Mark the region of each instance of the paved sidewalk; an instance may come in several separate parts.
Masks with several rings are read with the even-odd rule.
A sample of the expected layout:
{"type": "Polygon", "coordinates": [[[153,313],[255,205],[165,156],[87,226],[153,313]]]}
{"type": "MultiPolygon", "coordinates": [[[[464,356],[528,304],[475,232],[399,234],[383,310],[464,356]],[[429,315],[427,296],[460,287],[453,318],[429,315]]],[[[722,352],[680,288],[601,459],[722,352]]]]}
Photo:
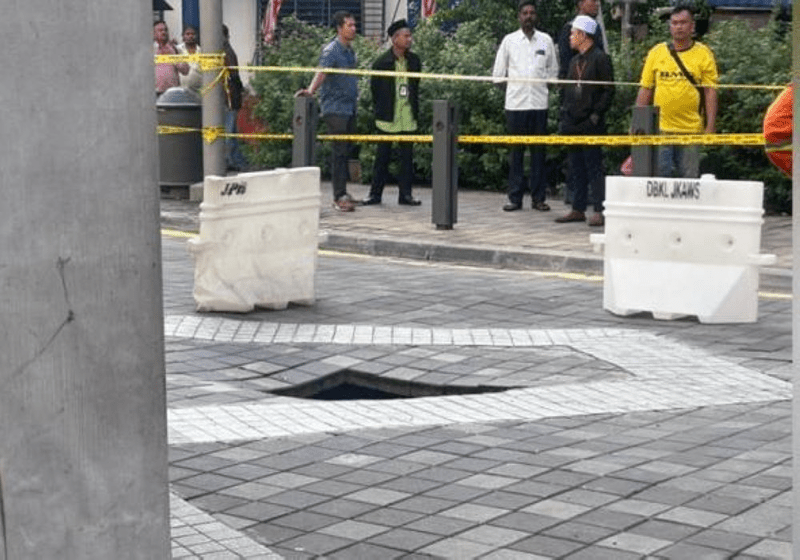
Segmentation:
{"type": "MultiPolygon", "coordinates": [[[[692,319],[659,322],[646,314],[618,318],[603,311],[601,281],[533,271],[442,264],[332,253],[319,257],[315,305],[242,314],[194,312],[193,264],[180,235],[163,236],[164,300],[169,426],[173,558],[300,560],[470,559],[743,559],[791,558],[791,300],[769,293],[760,298],[756,324],[706,325],[692,319]],[[404,388],[411,397],[388,400],[320,401],[279,395],[282,389],[324,385],[333,377],[368,380],[380,389],[404,388]]],[[[355,235],[367,253],[400,251],[378,242],[384,237],[421,247],[423,238],[442,239],[441,247],[478,247],[472,252],[458,252],[454,261],[501,265],[512,251],[529,252],[546,264],[533,269],[590,270],[576,265],[598,260],[588,245],[588,226],[552,224],[559,211],[503,213],[501,194],[460,193],[459,223],[452,232],[436,231],[430,223],[429,189],[417,189],[423,208],[397,207],[389,189],[383,206],[340,215],[323,203],[321,222],[329,241],[355,235]],[[500,260],[484,258],[493,249],[500,260]]],[[[767,218],[762,253],[781,250],[779,264],[790,266],[790,218],[767,218]]],[[[191,232],[197,226],[197,203],[164,200],[162,225],[191,232]]]]}
{"type": "MultiPolygon", "coordinates": [[[[595,252],[588,235],[603,230],[582,224],[556,224],[553,219],[569,210],[560,200],[550,200],[551,212],[540,212],[530,209],[530,200],[526,198],[524,210],[515,212],[503,212],[501,208],[506,201],[505,194],[480,191],[460,191],[457,196],[457,222],[452,230],[437,230],[431,221],[431,188],[416,188],[413,194],[424,202],[421,207],[397,206],[397,188],[392,186],[386,188],[381,206],[359,207],[354,213],[341,213],[331,208],[331,186],[323,182],[320,221],[321,247],[375,255],[406,257],[433,261],[470,263],[512,268],[577,272],[602,273],[602,253],[595,252]]],[[[792,248],[792,222],[790,216],[765,216],[762,231],[762,253],[777,254],[778,260],[775,266],[762,269],[761,288],[791,291],[792,248]]],[[[174,200],[163,200],[162,222],[165,226],[198,231],[198,203],[174,200]]],[[[353,198],[359,200],[366,197],[368,185],[350,184],[348,189],[353,198]]]]}

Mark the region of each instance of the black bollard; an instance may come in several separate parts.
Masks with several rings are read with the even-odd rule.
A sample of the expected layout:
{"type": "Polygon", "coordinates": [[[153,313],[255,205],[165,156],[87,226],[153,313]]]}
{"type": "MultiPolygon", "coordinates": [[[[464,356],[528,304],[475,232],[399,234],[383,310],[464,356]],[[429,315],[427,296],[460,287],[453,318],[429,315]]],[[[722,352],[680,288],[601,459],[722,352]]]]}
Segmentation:
{"type": "MultiPolygon", "coordinates": [[[[632,146],[631,152],[632,160],[632,176],[650,177],[655,176],[657,169],[657,161],[658,147],[653,145],[643,145],[639,146],[632,146]]],[[[658,124],[659,116],[659,108],[655,106],[643,106],[641,107],[633,107],[631,128],[634,135],[654,135],[659,133],[659,128],[658,124]]]]}
{"type": "Polygon", "coordinates": [[[457,202],[458,168],[456,156],[456,148],[458,132],[458,112],[454,104],[446,100],[434,100],[433,105],[433,150],[432,173],[432,221],[436,226],[436,230],[451,230],[457,219],[457,202]]]}
{"type": "Polygon", "coordinates": [[[292,167],[305,167],[314,166],[317,128],[319,118],[317,101],[312,97],[308,96],[295,97],[293,124],[293,135],[292,167]]]}

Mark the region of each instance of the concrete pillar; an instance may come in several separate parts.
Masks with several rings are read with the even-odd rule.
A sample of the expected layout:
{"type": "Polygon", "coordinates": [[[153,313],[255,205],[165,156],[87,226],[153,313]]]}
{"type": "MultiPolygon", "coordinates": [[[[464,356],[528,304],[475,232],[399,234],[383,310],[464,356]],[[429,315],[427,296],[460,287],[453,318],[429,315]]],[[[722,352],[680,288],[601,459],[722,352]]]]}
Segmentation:
{"type": "Polygon", "coordinates": [[[110,0],[42,0],[6,5],[0,25],[6,45],[0,52],[3,79],[0,98],[0,181],[4,195],[0,210],[0,559],[72,559],[91,560],[168,558],[170,554],[165,389],[155,100],[151,3],[110,0]]]}
{"type": "MultiPolygon", "coordinates": [[[[793,212],[792,244],[793,264],[792,334],[793,346],[793,420],[792,424],[793,444],[793,558],[800,558],[800,380],[798,376],[800,365],[800,196],[795,189],[800,183],[800,134],[793,134],[793,198],[792,202],[793,212]]],[[[800,130],[800,98],[797,93],[800,86],[800,27],[797,23],[800,17],[800,3],[796,0],[793,3],[792,24],[792,78],[794,86],[793,117],[793,130],[800,130]]]]}
{"type": "MultiPolygon", "coordinates": [[[[200,0],[200,35],[202,39],[202,48],[204,53],[218,53],[222,52],[223,37],[222,32],[223,17],[222,12],[222,0],[200,0]]],[[[226,108],[222,83],[218,83],[203,96],[202,120],[204,128],[217,127],[224,129],[224,117],[226,108]]],[[[204,174],[222,176],[226,175],[225,144],[224,137],[219,137],[213,143],[204,142],[203,158],[204,174]]],[[[203,88],[208,87],[217,76],[217,72],[203,72],[203,88]]]]}

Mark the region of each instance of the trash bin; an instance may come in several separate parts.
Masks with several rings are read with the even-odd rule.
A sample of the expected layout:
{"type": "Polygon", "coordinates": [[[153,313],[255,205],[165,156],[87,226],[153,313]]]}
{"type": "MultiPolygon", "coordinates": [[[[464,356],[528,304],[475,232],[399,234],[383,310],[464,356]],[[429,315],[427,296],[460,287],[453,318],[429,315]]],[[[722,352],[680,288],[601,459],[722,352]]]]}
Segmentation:
{"type": "Polygon", "coordinates": [[[646,177],[606,177],[605,233],[590,235],[591,243],[604,246],[604,309],[621,316],[648,310],[657,319],[673,319],[688,315],[697,316],[702,323],[744,323],[757,321],[758,301],[759,267],[775,263],[776,255],[760,254],[762,215],[763,183],[748,181],[717,181],[713,175],[705,175],[699,179],[681,179],[646,177]]]}
{"type": "Polygon", "coordinates": [[[189,250],[195,260],[194,297],[198,311],[219,311],[246,312],[258,307],[283,310],[290,302],[309,305],[315,300],[315,277],[317,260],[320,198],[320,172],[317,166],[259,172],[243,173],[229,177],[209,176],[205,178],[203,198],[199,213],[200,227],[199,236],[189,241],[189,250]]]}
{"type": "Polygon", "coordinates": [[[159,183],[163,186],[187,186],[203,180],[203,150],[201,129],[202,125],[202,107],[200,97],[188,89],[181,87],[174,87],[168,89],[158,97],[156,103],[159,125],[190,128],[198,130],[194,132],[182,132],[159,134],[158,138],[159,154],[159,183]]]}

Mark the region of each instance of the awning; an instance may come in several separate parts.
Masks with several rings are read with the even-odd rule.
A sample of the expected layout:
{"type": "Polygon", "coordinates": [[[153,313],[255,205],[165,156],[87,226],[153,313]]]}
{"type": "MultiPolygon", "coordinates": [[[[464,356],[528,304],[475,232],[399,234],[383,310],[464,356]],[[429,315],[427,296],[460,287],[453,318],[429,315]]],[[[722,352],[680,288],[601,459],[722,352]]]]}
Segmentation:
{"type": "Polygon", "coordinates": [[[164,0],[153,0],[153,10],[156,11],[163,11],[172,10],[173,8],[164,0]]]}

